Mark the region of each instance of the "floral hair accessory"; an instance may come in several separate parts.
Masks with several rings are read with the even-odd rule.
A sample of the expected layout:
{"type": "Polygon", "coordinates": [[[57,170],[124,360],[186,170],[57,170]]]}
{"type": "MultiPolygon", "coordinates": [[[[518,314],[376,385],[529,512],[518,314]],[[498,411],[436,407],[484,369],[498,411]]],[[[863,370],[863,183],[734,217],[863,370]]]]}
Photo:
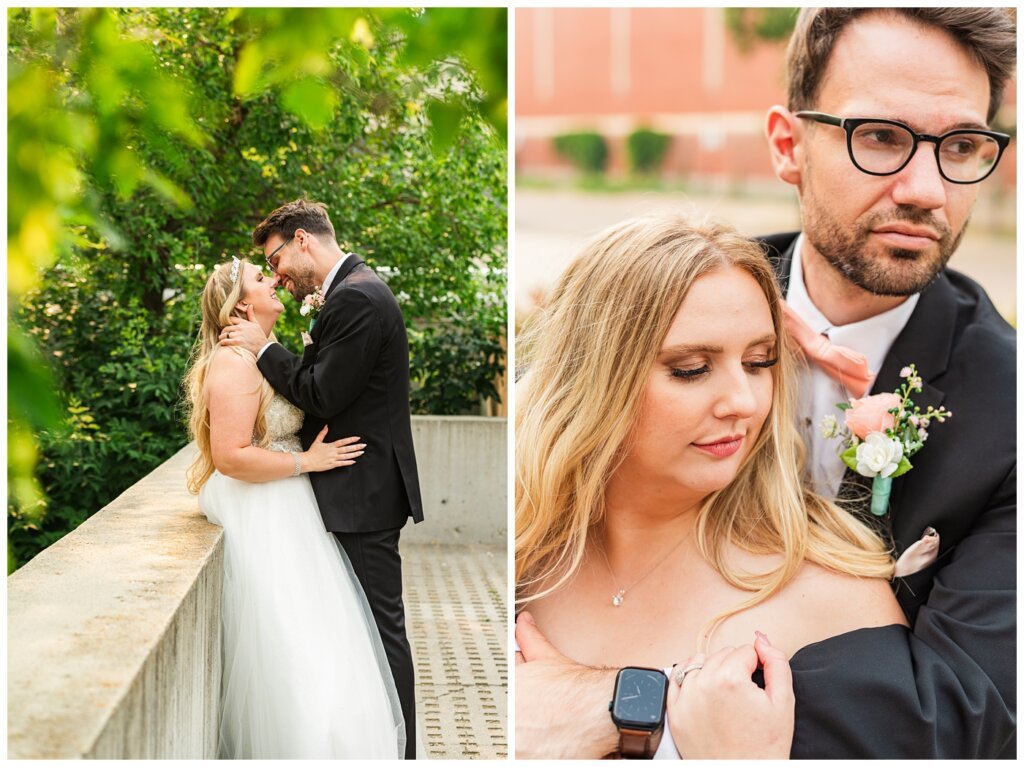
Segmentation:
{"type": "Polygon", "coordinates": [[[318,285],[313,292],[304,297],[300,309],[301,316],[311,316],[309,329],[312,330],[314,324],[317,316],[325,303],[325,298],[318,285]]]}
{"type": "Polygon", "coordinates": [[[845,412],[845,425],[840,425],[835,415],[824,416],[821,424],[822,434],[827,438],[843,437],[843,449],[839,456],[847,466],[862,476],[872,478],[871,513],[879,517],[887,512],[893,479],[904,474],[914,468],[908,459],[922,448],[928,436],[927,430],[932,420],[942,423],[953,414],[941,406],[936,410],[930,405],[923,414],[910,398],[911,392],[922,392],[922,380],[912,363],[899,372],[904,381],[896,392],[878,394],[837,404],[838,408],[845,412]]]}
{"type": "Polygon", "coordinates": [[[232,285],[236,282],[239,273],[241,262],[237,257],[233,256],[232,259],[232,265],[230,273],[230,277],[232,285]]]}

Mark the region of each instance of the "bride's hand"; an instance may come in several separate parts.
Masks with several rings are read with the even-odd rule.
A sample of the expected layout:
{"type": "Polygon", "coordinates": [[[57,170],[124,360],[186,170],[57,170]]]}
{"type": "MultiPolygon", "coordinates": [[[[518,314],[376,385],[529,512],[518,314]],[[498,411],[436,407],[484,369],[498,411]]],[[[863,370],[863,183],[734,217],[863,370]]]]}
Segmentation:
{"type": "Polygon", "coordinates": [[[308,450],[300,454],[300,458],[303,472],[317,472],[330,470],[335,468],[354,465],[356,459],[365,452],[366,444],[360,443],[360,437],[349,437],[331,442],[324,442],[329,426],[325,425],[308,450]]]}
{"type": "Polygon", "coordinates": [[[683,758],[772,758],[787,759],[790,753],[794,726],[794,700],[789,662],[784,653],[772,647],[765,636],[759,634],[754,644],[724,649],[703,660],[703,655],[696,656],[677,668],[678,673],[703,661],[703,667],[685,673],[681,686],[673,677],[668,691],[668,720],[674,742],[683,758]],[[759,688],[750,678],[760,662],[764,669],[765,689],[759,688]]]}

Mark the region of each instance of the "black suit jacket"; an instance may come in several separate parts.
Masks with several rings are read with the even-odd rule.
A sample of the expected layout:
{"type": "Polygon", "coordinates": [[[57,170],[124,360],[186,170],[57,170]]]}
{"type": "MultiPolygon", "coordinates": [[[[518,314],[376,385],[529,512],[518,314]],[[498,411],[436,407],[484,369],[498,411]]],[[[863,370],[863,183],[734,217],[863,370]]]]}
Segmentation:
{"type": "MultiPolygon", "coordinates": [[[[913,459],[914,469],[893,483],[889,514],[881,521],[898,554],[919,538],[928,525],[939,531],[941,543],[937,562],[922,571],[894,581],[894,591],[912,626],[908,651],[897,653],[900,670],[886,689],[857,692],[845,686],[835,689],[833,706],[819,704],[827,678],[794,676],[797,710],[793,757],[834,756],[873,758],[1014,758],[1015,754],[1016,666],[1016,364],[1015,333],[999,315],[980,286],[962,274],[947,269],[922,294],[909,321],[892,346],[872,388],[872,394],[897,390],[900,369],[913,361],[924,380],[923,391],[912,398],[921,407],[944,405],[954,417],[930,428],[927,444],[913,459]]],[[[796,233],[766,237],[762,242],[786,291],[796,233]]]]}
{"type": "Polygon", "coordinates": [[[351,254],[336,274],[311,332],[312,341],[300,358],[276,343],[266,349],[257,365],[272,387],[307,414],[300,435],[304,449],[309,447],[325,423],[329,426],[327,441],[358,435],[368,448],[353,466],[309,474],[327,531],[356,533],[401,528],[410,516],[418,523],[423,515],[411,429],[409,398],[409,359],[407,335],[401,311],[391,291],[362,260],[351,254]]]}

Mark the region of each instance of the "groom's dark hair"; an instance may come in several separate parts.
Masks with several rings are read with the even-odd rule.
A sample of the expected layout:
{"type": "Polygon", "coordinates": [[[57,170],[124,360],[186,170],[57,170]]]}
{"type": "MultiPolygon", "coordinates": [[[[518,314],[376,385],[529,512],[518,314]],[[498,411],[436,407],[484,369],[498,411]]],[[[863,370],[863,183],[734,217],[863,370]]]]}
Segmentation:
{"type": "Polygon", "coordinates": [[[1016,62],[1016,31],[1015,14],[1011,9],[981,7],[927,8],[805,8],[800,11],[787,51],[788,109],[793,112],[818,108],[815,102],[834,46],[839,36],[848,24],[861,16],[871,14],[886,14],[911,20],[921,26],[937,28],[950,36],[987,71],[990,86],[988,120],[993,120],[1002,102],[1006,84],[1014,74],[1016,62]]]}
{"type": "Polygon", "coordinates": [[[270,237],[276,234],[286,238],[292,237],[297,229],[303,229],[313,235],[328,235],[334,240],[335,231],[327,212],[327,207],[322,203],[299,198],[279,207],[272,212],[254,229],[252,237],[253,243],[256,247],[262,247],[270,237]]]}

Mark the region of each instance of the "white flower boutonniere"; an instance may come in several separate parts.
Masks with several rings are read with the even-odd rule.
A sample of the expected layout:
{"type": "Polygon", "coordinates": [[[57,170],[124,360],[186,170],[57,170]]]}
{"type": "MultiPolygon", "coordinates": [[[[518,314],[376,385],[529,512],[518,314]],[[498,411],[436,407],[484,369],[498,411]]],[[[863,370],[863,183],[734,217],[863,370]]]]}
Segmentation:
{"type": "Polygon", "coordinates": [[[845,411],[845,425],[841,426],[835,416],[825,416],[821,422],[822,434],[827,438],[843,437],[843,449],[840,456],[846,465],[862,476],[873,478],[871,512],[878,517],[887,513],[893,479],[904,474],[914,468],[908,459],[922,448],[928,435],[927,430],[932,420],[942,423],[953,414],[941,406],[937,410],[930,406],[923,414],[910,398],[912,392],[922,392],[922,380],[912,363],[901,370],[900,375],[905,381],[896,392],[878,394],[837,404],[838,409],[845,411]]]}
{"type": "Polygon", "coordinates": [[[311,317],[309,327],[310,332],[313,328],[317,316],[324,305],[325,298],[318,285],[313,292],[305,296],[300,307],[300,313],[303,317],[307,316],[311,317]]]}

